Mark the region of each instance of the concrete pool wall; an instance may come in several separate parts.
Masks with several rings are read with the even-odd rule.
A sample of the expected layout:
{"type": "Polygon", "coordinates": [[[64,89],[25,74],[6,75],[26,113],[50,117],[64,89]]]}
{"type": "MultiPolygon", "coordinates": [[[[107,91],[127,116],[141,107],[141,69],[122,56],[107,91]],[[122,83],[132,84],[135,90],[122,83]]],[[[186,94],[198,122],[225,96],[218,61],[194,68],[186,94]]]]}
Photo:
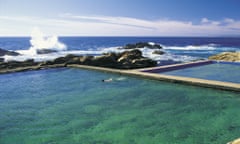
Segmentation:
{"type": "Polygon", "coordinates": [[[115,73],[125,75],[141,77],[154,80],[165,81],[169,82],[186,84],[210,88],[225,90],[240,92],[240,84],[236,83],[224,82],[219,81],[209,80],[194,78],[185,77],[177,76],[163,75],[165,74],[150,73],[154,71],[159,71],[159,69],[165,70],[170,69],[182,68],[201,65],[208,64],[212,63],[212,61],[199,61],[197,62],[193,62],[189,63],[181,64],[166,66],[155,67],[143,69],[127,70],[123,70],[107,68],[98,67],[81,65],[68,65],[68,67],[78,68],[85,69],[101,71],[106,72],[115,73]]]}

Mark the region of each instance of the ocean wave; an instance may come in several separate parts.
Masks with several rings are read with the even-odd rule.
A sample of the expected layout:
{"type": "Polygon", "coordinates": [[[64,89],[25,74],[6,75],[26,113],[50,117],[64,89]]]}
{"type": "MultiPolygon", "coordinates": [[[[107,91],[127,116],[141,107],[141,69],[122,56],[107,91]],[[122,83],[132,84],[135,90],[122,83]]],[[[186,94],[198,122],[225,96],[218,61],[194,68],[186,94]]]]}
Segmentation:
{"type": "Polygon", "coordinates": [[[209,44],[207,45],[202,45],[194,46],[196,45],[181,46],[163,46],[163,49],[170,50],[204,50],[202,51],[207,50],[215,50],[220,47],[216,44],[209,44]]]}

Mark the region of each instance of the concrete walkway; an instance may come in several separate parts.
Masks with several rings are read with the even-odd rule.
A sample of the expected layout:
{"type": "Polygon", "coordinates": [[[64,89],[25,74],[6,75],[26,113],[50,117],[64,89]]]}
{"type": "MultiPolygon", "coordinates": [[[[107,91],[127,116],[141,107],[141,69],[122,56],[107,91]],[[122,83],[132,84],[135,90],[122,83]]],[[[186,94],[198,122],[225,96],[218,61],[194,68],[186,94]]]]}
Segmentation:
{"type": "MultiPolygon", "coordinates": [[[[183,77],[177,76],[173,76],[160,74],[145,72],[142,71],[147,70],[152,70],[156,69],[156,67],[144,69],[128,70],[123,70],[107,68],[97,67],[93,66],[77,65],[68,65],[68,67],[85,69],[92,70],[107,72],[125,75],[134,76],[150,79],[154,80],[165,81],[176,83],[180,83],[189,85],[193,85],[198,86],[211,88],[225,90],[240,92],[240,84],[234,83],[217,81],[200,79],[194,78],[183,77]]],[[[182,65],[184,64],[179,64],[182,65]]]]}

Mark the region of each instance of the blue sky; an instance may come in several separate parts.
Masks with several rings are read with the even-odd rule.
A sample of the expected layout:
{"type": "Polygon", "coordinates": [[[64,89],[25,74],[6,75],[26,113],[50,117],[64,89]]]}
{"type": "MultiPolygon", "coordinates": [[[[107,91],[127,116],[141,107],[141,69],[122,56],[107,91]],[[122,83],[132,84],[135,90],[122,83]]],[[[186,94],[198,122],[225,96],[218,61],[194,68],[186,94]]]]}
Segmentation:
{"type": "Polygon", "coordinates": [[[48,35],[85,36],[240,36],[240,0],[41,0],[37,1],[29,0],[0,0],[0,36],[28,36],[33,28],[37,27],[48,35]]]}

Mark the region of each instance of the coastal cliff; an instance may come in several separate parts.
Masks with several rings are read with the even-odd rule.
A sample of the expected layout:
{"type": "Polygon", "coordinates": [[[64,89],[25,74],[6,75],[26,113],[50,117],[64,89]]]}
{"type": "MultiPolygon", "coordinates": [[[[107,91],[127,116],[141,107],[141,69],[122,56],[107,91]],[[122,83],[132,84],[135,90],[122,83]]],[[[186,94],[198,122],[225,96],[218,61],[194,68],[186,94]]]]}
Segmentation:
{"type": "Polygon", "coordinates": [[[225,61],[234,62],[240,62],[240,52],[225,52],[209,57],[209,60],[225,61]]]}

